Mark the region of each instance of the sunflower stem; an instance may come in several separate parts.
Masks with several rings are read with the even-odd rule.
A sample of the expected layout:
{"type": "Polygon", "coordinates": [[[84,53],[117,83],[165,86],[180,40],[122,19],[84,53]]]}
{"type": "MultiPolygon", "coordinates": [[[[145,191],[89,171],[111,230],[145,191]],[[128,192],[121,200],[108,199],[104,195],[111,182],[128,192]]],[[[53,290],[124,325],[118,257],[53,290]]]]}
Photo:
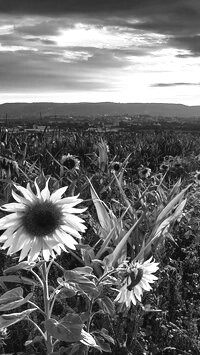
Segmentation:
{"type": "Polygon", "coordinates": [[[51,260],[48,265],[46,273],[47,273],[47,278],[48,280],[48,275],[51,267],[54,261],[54,259],[51,259],[51,260]]]}
{"type": "Polygon", "coordinates": [[[42,330],[41,329],[37,324],[37,323],[34,322],[31,318],[27,317],[26,319],[31,323],[34,325],[34,326],[40,333],[46,342],[46,337],[42,330]]]}
{"type": "MultiPolygon", "coordinates": [[[[88,312],[88,314],[89,314],[87,323],[86,328],[86,330],[89,334],[90,330],[90,327],[93,314],[92,311],[93,306],[94,302],[94,297],[92,297],[90,301],[88,312]]],[[[89,351],[89,347],[87,347],[85,351],[85,355],[88,355],[89,351]]]]}
{"type": "MultiPolygon", "coordinates": [[[[44,303],[45,317],[45,321],[48,321],[50,318],[50,299],[49,295],[48,278],[48,272],[46,262],[42,265],[43,277],[43,293],[44,303]]],[[[52,338],[47,329],[46,330],[46,341],[47,355],[51,354],[53,351],[53,349],[52,338]]]]}
{"type": "Polygon", "coordinates": [[[31,269],[30,272],[31,270],[31,272],[39,282],[43,289],[43,281],[42,280],[36,272],[31,269]]]}
{"type": "Polygon", "coordinates": [[[62,287],[60,284],[54,291],[51,295],[50,301],[51,299],[50,310],[50,318],[53,310],[54,304],[56,300],[58,294],[57,291],[61,289],[59,288],[63,288],[62,287]]]}
{"type": "Polygon", "coordinates": [[[65,269],[54,260],[53,259],[53,263],[64,273],[65,269]]]}
{"type": "Polygon", "coordinates": [[[33,302],[29,300],[27,303],[28,303],[34,307],[36,307],[40,313],[44,315],[45,317],[45,314],[43,310],[37,305],[33,302]]]}

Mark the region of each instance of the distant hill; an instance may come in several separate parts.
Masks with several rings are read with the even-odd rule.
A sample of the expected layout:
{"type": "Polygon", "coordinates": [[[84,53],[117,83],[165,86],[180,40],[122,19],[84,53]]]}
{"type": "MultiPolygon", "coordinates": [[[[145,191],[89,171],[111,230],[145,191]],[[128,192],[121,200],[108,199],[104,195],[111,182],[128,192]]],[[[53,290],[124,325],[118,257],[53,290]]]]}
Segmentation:
{"type": "Polygon", "coordinates": [[[188,106],[180,104],[151,103],[114,103],[110,102],[94,103],[58,103],[43,102],[39,103],[6,103],[0,105],[0,118],[37,118],[47,116],[67,116],[65,115],[74,116],[86,116],[109,115],[130,115],[141,114],[153,116],[174,117],[174,116],[181,117],[200,117],[200,106],[188,106]]]}

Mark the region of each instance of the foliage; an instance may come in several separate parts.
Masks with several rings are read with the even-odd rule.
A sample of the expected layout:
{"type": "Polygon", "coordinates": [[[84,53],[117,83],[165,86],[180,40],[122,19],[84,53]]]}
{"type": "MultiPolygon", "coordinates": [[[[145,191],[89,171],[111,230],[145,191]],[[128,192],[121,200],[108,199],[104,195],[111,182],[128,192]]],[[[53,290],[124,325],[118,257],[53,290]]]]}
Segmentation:
{"type": "Polygon", "coordinates": [[[1,328],[9,328],[9,333],[4,336],[2,345],[8,351],[23,351],[24,353],[45,354],[46,330],[53,339],[54,348],[51,354],[96,354],[109,352],[113,354],[199,354],[200,348],[199,280],[200,250],[199,243],[200,229],[199,206],[200,185],[195,177],[196,171],[200,170],[199,136],[181,133],[164,132],[128,133],[124,136],[120,133],[100,135],[93,133],[77,134],[67,131],[47,129],[41,132],[2,130],[0,158],[1,170],[1,205],[12,201],[13,182],[24,186],[37,178],[42,187],[45,177],[50,177],[49,185],[52,191],[68,184],[67,196],[80,194],[88,208],[83,217],[87,225],[87,230],[76,250],[69,253],[63,253],[45,267],[42,261],[28,265],[26,261],[19,263],[16,255],[7,258],[2,250],[1,273],[0,320],[1,328]],[[152,255],[159,264],[158,280],[151,291],[144,293],[141,301],[127,309],[124,305],[117,303],[115,299],[120,287],[120,265],[126,260],[130,261],[145,260],[152,255]],[[44,318],[43,296],[44,276],[45,271],[49,284],[49,319],[44,318]],[[80,162],[75,170],[65,166],[62,157],[68,155],[80,162]],[[6,337],[13,338],[19,335],[22,325],[24,346],[14,343],[15,349],[6,337]],[[20,320],[20,327],[16,326],[20,320]]]}

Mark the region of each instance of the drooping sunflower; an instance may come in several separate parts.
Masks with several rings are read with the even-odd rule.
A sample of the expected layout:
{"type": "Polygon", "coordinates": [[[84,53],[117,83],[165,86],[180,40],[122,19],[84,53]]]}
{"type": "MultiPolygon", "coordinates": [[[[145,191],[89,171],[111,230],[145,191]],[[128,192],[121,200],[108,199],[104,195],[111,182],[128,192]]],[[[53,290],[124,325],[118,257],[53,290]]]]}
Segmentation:
{"type": "Polygon", "coordinates": [[[61,198],[66,191],[67,187],[60,188],[51,193],[48,186],[49,179],[47,179],[44,189],[40,190],[36,181],[35,182],[36,195],[28,183],[26,188],[16,185],[16,189],[19,191],[20,195],[13,190],[12,195],[16,202],[5,204],[0,209],[6,212],[11,212],[11,214],[7,215],[0,219],[0,230],[5,230],[0,237],[0,243],[4,243],[1,249],[8,249],[7,254],[10,255],[21,250],[19,262],[27,257],[29,262],[34,261],[41,255],[45,261],[49,261],[50,256],[54,258],[56,254],[60,254],[61,250],[74,249],[78,243],[74,238],[81,238],[80,232],[84,232],[87,227],[83,224],[84,220],[75,215],[84,212],[87,208],[73,208],[83,201],[76,196],[61,198]]]}
{"type": "Polygon", "coordinates": [[[121,273],[121,283],[122,287],[120,289],[115,301],[126,305],[127,308],[130,308],[132,302],[136,306],[137,300],[141,302],[142,294],[143,296],[143,291],[150,291],[152,287],[149,285],[159,278],[152,274],[158,270],[158,263],[153,262],[152,257],[144,262],[139,261],[128,265],[126,263],[122,266],[121,273]]]}

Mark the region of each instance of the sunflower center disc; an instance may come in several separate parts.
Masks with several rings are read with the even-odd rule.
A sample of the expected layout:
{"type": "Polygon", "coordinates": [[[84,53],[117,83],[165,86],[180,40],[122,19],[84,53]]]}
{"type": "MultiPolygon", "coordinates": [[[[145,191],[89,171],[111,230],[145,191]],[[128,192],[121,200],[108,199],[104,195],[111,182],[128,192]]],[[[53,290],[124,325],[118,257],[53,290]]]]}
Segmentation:
{"type": "Polygon", "coordinates": [[[131,280],[131,284],[129,285],[128,285],[127,289],[130,291],[140,282],[143,276],[143,272],[142,268],[140,268],[137,270],[137,274],[136,276],[134,271],[131,272],[129,276],[130,276],[131,280]]]}
{"type": "Polygon", "coordinates": [[[63,165],[69,169],[70,170],[71,170],[75,167],[75,163],[74,159],[69,158],[68,160],[67,158],[63,165]]]}
{"type": "Polygon", "coordinates": [[[44,202],[35,205],[28,208],[25,214],[23,221],[23,225],[28,233],[32,235],[33,236],[43,237],[52,233],[53,233],[60,224],[60,221],[61,213],[59,208],[53,204],[49,202],[44,202]]]}

